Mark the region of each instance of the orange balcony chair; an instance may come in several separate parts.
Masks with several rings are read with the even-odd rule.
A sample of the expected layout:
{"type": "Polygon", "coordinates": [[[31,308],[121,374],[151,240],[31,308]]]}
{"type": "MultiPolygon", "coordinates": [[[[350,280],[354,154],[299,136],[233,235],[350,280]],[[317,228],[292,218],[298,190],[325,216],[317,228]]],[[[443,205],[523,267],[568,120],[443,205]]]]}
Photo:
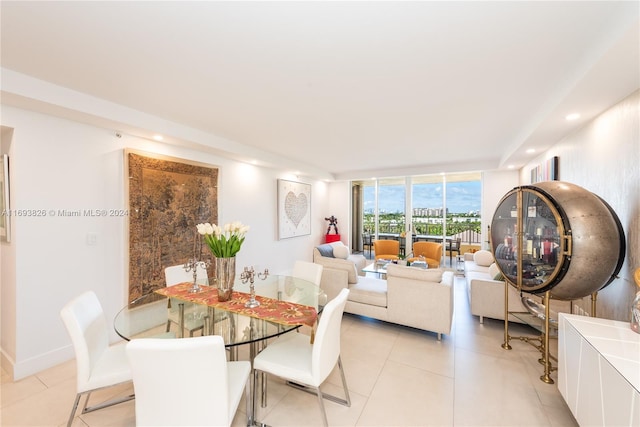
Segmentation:
{"type": "Polygon", "coordinates": [[[442,254],[443,247],[441,243],[431,242],[425,242],[422,241],[413,243],[413,250],[412,257],[407,260],[410,262],[419,261],[421,255],[427,263],[429,268],[438,268],[440,265],[442,254]]]}
{"type": "Polygon", "coordinates": [[[400,252],[400,244],[398,240],[375,240],[373,243],[374,249],[375,259],[397,260],[400,252]]]}

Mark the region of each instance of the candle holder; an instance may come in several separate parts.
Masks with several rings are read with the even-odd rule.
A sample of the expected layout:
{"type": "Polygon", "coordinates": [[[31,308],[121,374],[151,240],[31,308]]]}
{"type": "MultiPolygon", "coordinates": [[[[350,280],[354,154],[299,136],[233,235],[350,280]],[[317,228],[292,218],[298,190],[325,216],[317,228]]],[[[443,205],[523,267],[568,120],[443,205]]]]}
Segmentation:
{"type": "Polygon", "coordinates": [[[193,272],[193,282],[192,286],[189,290],[189,293],[196,293],[201,291],[202,289],[197,282],[197,271],[199,266],[205,269],[210,266],[211,262],[208,260],[204,261],[198,260],[195,258],[191,258],[185,263],[183,267],[186,272],[193,272]]]}
{"type": "MultiPolygon", "coordinates": [[[[246,284],[248,280],[250,283],[250,299],[245,303],[245,307],[250,308],[254,308],[259,306],[260,302],[255,299],[255,293],[254,280],[256,273],[253,266],[249,267],[244,267],[244,269],[240,276],[242,283],[246,284]]],[[[268,269],[265,268],[264,272],[260,273],[261,272],[257,273],[258,278],[264,280],[268,277],[269,273],[268,269]]]]}

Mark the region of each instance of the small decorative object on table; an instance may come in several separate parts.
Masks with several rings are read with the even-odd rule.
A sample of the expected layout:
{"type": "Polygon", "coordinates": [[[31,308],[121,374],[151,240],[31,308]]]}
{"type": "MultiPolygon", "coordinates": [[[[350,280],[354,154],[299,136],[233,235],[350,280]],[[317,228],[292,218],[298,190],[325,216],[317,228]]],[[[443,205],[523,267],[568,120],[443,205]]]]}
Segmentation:
{"type": "Polygon", "coordinates": [[[237,221],[221,227],[214,224],[206,223],[197,225],[197,232],[203,236],[206,243],[215,257],[215,279],[218,292],[218,301],[227,301],[231,299],[235,277],[235,256],[239,251],[245,239],[245,234],[249,231],[249,226],[244,225],[237,221]]]}
{"type": "MultiPolygon", "coordinates": [[[[250,308],[254,308],[259,306],[260,302],[256,300],[255,295],[254,278],[256,274],[253,266],[249,267],[244,267],[244,270],[241,274],[241,279],[243,283],[250,282],[250,299],[245,303],[245,307],[250,308]]],[[[268,269],[265,269],[263,273],[256,273],[261,280],[265,280],[269,274],[268,269]]]]}
{"type": "Polygon", "coordinates": [[[192,293],[196,293],[201,291],[201,288],[197,282],[197,271],[199,266],[205,269],[211,265],[209,260],[204,261],[200,261],[195,258],[191,258],[185,263],[183,267],[187,273],[188,272],[193,271],[193,284],[189,292],[192,293]]]}
{"type": "MultiPolygon", "coordinates": [[[[633,301],[631,309],[631,321],[630,326],[633,331],[640,334],[640,291],[638,291],[634,300],[633,301]]],[[[634,279],[637,286],[640,287],[640,268],[636,268],[634,275],[634,279]]]]}

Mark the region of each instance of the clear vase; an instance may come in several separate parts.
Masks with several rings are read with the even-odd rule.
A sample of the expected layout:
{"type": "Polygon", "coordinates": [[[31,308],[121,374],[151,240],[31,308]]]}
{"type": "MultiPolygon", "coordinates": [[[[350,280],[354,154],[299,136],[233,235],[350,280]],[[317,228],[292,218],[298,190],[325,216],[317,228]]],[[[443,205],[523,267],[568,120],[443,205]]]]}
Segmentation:
{"type": "Polygon", "coordinates": [[[233,291],[233,287],[235,279],[235,273],[236,257],[231,257],[229,258],[215,258],[215,273],[216,285],[218,292],[218,300],[223,302],[231,299],[233,291]]]}

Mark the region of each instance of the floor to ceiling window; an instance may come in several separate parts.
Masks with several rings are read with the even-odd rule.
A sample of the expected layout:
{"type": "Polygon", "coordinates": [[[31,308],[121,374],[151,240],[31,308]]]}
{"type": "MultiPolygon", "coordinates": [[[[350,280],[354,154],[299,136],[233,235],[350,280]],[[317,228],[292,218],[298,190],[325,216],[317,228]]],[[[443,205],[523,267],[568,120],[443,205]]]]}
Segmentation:
{"type": "Polygon", "coordinates": [[[354,191],[353,210],[354,242],[360,242],[365,245],[378,238],[397,238],[404,244],[403,237],[411,235],[413,239],[407,240],[407,247],[415,240],[460,237],[462,243],[479,244],[480,239],[481,178],[479,173],[429,175],[356,181],[352,183],[354,191]]]}

